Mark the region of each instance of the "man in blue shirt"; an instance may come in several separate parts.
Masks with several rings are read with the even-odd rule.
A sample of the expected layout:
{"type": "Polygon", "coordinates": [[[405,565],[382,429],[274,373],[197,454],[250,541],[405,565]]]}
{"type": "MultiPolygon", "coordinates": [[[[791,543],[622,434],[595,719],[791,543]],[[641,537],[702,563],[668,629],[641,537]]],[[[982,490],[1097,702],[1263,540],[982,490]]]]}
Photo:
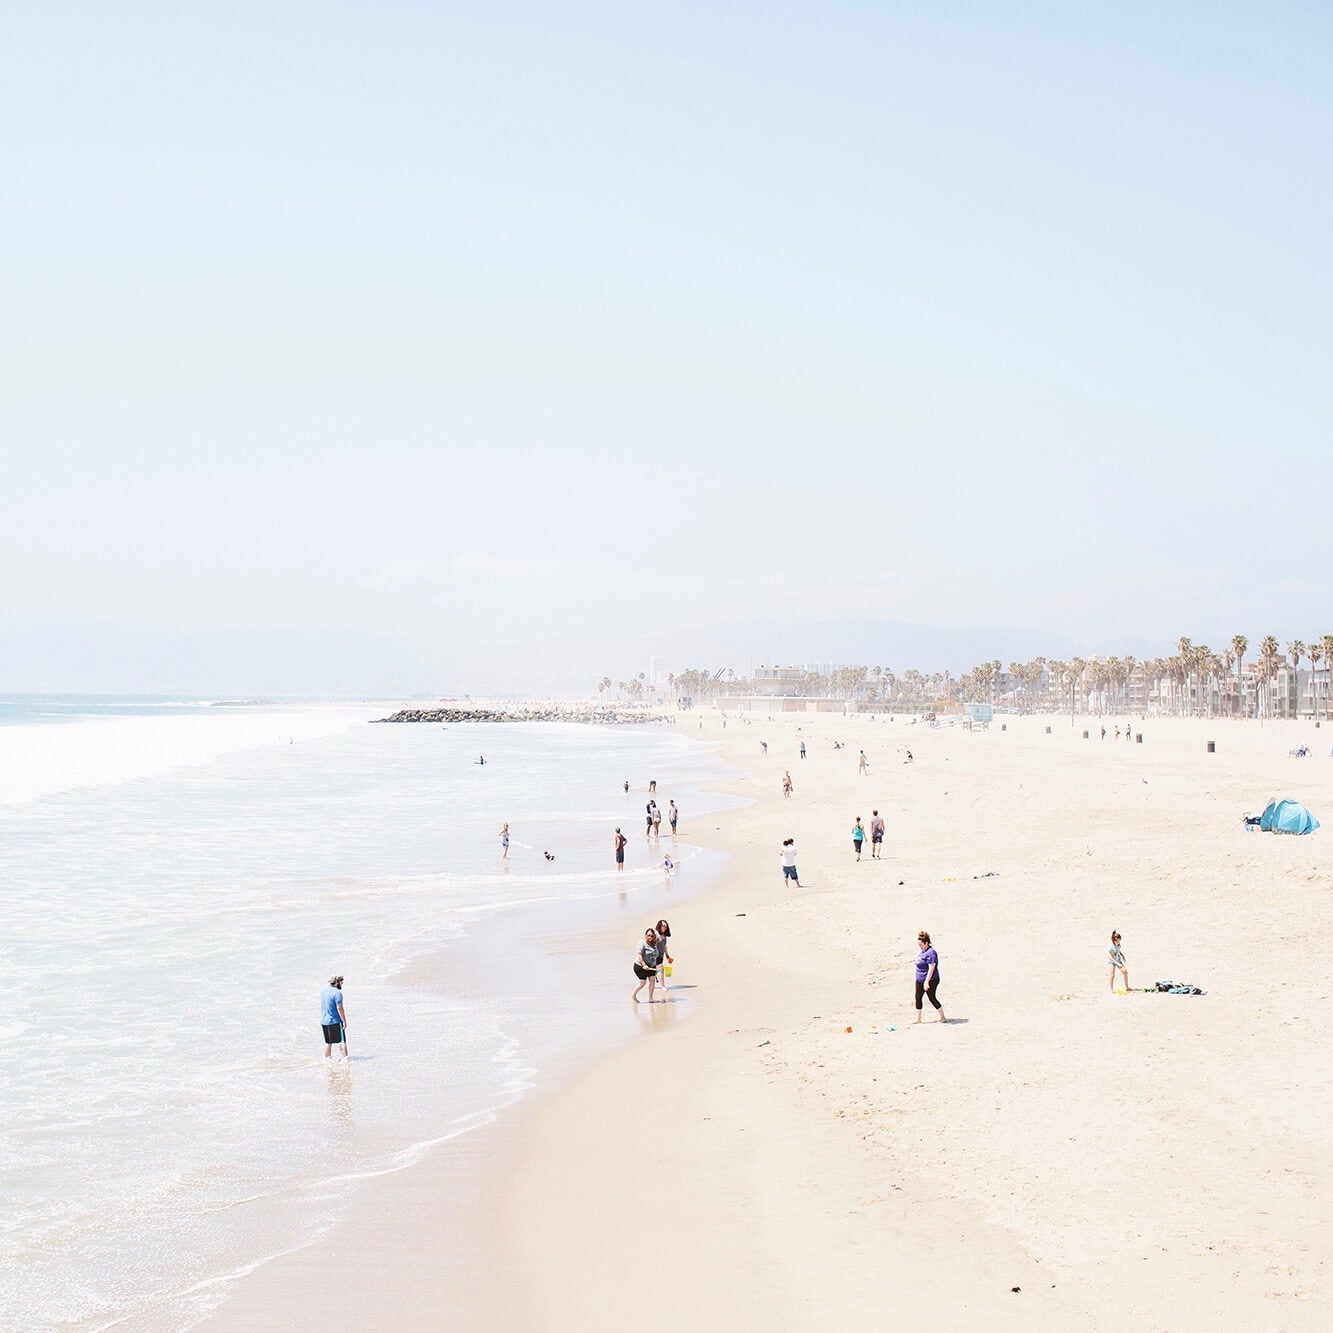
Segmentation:
{"type": "Polygon", "coordinates": [[[343,977],[335,974],[321,992],[321,1021],[326,1044],[325,1049],[325,1057],[330,1059],[333,1044],[340,1044],[342,1057],[346,1058],[348,1054],[345,1031],[346,1021],[342,995],[343,977]]]}

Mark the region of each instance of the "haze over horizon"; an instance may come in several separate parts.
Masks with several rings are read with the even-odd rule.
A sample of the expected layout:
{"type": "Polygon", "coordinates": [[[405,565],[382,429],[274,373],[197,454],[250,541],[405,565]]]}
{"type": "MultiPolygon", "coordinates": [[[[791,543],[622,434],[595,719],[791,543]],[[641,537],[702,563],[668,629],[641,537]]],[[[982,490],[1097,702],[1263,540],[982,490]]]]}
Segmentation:
{"type": "MultiPolygon", "coordinates": [[[[308,690],[464,688],[522,649],[574,673],[609,645],[681,644],[714,626],[767,624],[783,646],[795,627],[873,622],[934,632],[1002,626],[1079,645],[1312,635],[1328,630],[1318,500],[1330,490],[1330,261],[1333,15],[1310,5],[1182,5],[1160,14],[1071,5],[637,7],[293,6],[190,12],[156,2],[128,10],[59,3],[9,16],[0,57],[0,110],[17,132],[2,145],[5,322],[0,326],[0,426],[8,464],[0,505],[0,689],[41,689],[104,662],[102,688],[178,688],[184,641],[242,689],[281,691],[323,651],[342,657],[308,690]],[[244,674],[268,657],[272,684],[244,674]]],[[[762,660],[747,629],[734,656],[762,660]]],[[[794,660],[839,655],[814,641],[794,660]]]]}

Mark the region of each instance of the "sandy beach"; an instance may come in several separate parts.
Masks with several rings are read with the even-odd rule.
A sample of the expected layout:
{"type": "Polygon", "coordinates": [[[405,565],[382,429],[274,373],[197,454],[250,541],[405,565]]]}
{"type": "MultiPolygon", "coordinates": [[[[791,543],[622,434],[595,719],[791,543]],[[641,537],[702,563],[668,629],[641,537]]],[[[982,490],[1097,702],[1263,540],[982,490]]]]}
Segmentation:
{"type": "Polygon", "coordinates": [[[508,1258],[531,1329],[588,1330],[659,1318],[702,1329],[837,1329],[913,1318],[951,1329],[1311,1329],[1328,1327],[1333,1065],[1327,1054],[1333,972],[1323,945],[1333,921],[1328,849],[1333,825],[1305,839],[1245,832],[1241,817],[1286,794],[1333,819],[1333,729],[1311,725],[1155,720],[1136,722],[1143,744],[1099,740],[1096,719],[1000,718],[987,733],[880,719],[789,715],[726,726],[710,714],[699,734],[746,774],[732,785],[754,805],[681,832],[732,852],[733,874],[673,920],[677,964],[669,1003],[642,1007],[643,1040],[607,1059],[533,1115],[507,1190],[508,1258]],[[948,1024],[910,1025],[917,929],[933,934],[948,1024]],[[1166,979],[1199,985],[1207,995],[1110,994],[1106,951],[1112,928],[1120,930],[1134,989],[1166,979]],[[851,827],[877,807],[888,822],[883,861],[853,860],[851,827]],[[802,889],[784,887],[778,849],[796,838],[802,889]],[[1315,757],[1288,756],[1303,741],[1315,757]]]}
{"type": "MultiPolygon", "coordinates": [[[[790,716],[744,723],[707,714],[698,736],[743,774],[724,788],[753,802],[737,812],[681,821],[681,839],[727,850],[733,860],[721,887],[672,906],[674,973],[666,1001],[632,1010],[641,1038],[548,1074],[546,1093],[400,1173],[366,1184],[344,1222],[320,1245],[277,1259],[237,1284],[207,1327],[598,1330],[658,1317],[699,1329],[843,1329],[913,1319],[951,1330],[1312,1329],[1328,1326],[1333,1083],[1325,1036],[1333,1010],[1333,969],[1321,946],[1332,925],[1329,828],[1304,839],[1245,832],[1241,817],[1286,794],[1333,818],[1333,727],[1148,719],[1142,744],[1099,740],[1096,720],[999,718],[988,733],[863,717],[790,716]],[[921,927],[938,947],[945,1023],[913,1024],[913,963],[921,927]],[[850,830],[878,808],[888,824],[883,859],[855,861],[850,830]],[[1122,932],[1133,993],[1111,995],[1106,958],[1111,929],[1122,932]],[[785,836],[797,839],[800,890],[782,881],[778,851],[785,836]],[[1200,997],[1140,992],[1165,978],[1202,987],[1200,997]],[[1288,756],[1303,741],[1315,757],[1288,756]]],[[[661,904],[645,902],[623,938],[623,1004],[630,1010],[632,947],[661,904]]]]}

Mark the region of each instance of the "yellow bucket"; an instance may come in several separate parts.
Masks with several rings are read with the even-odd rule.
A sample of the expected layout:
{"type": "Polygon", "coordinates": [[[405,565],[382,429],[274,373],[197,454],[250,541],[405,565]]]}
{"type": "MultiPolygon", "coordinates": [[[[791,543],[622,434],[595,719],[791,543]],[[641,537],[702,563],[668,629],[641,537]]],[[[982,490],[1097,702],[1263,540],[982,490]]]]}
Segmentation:
{"type": "Polygon", "coordinates": [[[663,968],[664,976],[667,977],[671,977],[673,972],[673,963],[666,963],[663,968]]]}

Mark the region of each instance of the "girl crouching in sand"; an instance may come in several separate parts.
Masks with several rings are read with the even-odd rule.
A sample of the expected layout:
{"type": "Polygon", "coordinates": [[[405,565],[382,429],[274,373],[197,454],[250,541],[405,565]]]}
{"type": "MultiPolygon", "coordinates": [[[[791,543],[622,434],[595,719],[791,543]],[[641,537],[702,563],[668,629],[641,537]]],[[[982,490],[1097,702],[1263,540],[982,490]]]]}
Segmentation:
{"type": "Polygon", "coordinates": [[[1113,930],[1111,934],[1111,941],[1108,951],[1110,970],[1110,988],[1113,994],[1115,990],[1116,971],[1120,970],[1124,983],[1124,989],[1127,994],[1129,989],[1126,961],[1121,945],[1121,937],[1119,933],[1113,930]]]}
{"type": "Polygon", "coordinates": [[[638,997],[646,981],[648,988],[648,1002],[653,1003],[656,983],[659,948],[658,938],[654,929],[650,928],[645,931],[644,942],[638,946],[633,967],[634,974],[640,981],[632,994],[632,1001],[639,1003],[638,997]]]}

